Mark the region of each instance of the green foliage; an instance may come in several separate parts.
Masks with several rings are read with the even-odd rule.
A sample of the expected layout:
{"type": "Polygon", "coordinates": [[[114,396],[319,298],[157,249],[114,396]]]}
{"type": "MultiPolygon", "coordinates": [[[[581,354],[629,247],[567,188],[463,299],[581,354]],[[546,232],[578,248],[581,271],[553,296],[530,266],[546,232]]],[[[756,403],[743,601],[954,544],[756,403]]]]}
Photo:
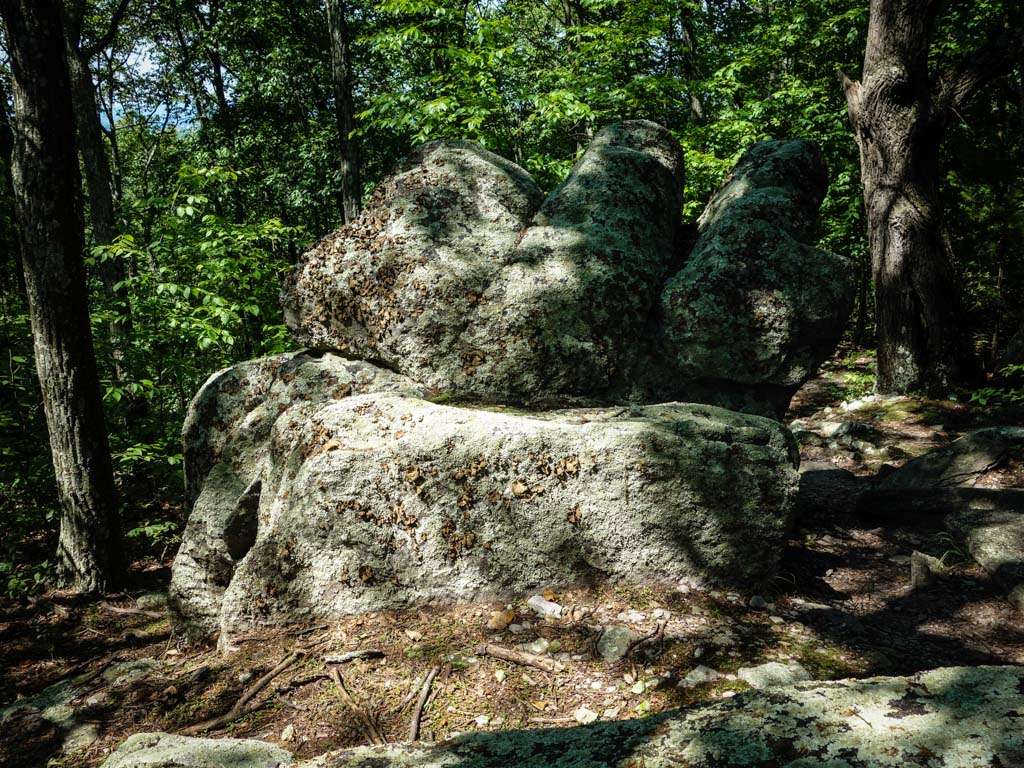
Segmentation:
{"type": "Polygon", "coordinates": [[[971,394],[970,401],[984,407],[992,405],[1019,405],[1024,404],[1024,364],[1012,364],[1005,367],[999,371],[1003,383],[999,386],[989,386],[975,390],[971,394]]]}

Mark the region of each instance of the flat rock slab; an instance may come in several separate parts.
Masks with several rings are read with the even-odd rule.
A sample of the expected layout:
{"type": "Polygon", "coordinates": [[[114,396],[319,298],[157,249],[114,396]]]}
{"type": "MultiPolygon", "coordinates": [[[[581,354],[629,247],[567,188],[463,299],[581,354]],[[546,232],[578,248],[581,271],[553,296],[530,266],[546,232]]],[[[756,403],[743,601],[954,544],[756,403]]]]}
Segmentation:
{"type": "Polygon", "coordinates": [[[196,499],[172,572],[170,604],[179,623],[206,633],[386,609],[522,594],[541,586],[608,580],[674,581],[687,576],[749,584],[772,578],[790,524],[797,483],[795,443],[784,427],[772,420],[702,405],[670,404],[631,409],[597,408],[531,412],[440,405],[409,395],[409,381],[364,364],[301,355],[242,364],[211,379],[192,406],[208,413],[203,420],[191,414],[186,435],[186,475],[196,499]],[[359,383],[342,375],[359,365],[359,383]]]}
{"type": "Polygon", "coordinates": [[[973,506],[966,506],[951,513],[945,519],[946,526],[966,547],[973,559],[1004,587],[1010,600],[1020,611],[1024,611],[1024,491],[1007,492],[998,497],[989,497],[974,501],[973,506]],[[1007,503],[1011,498],[1014,503],[1007,503]]]}
{"type": "Polygon", "coordinates": [[[268,743],[256,740],[223,738],[219,739],[186,737],[163,733],[140,733],[129,737],[103,764],[103,768],[278,768],[293,765],[293,756],[285,750],[268,743]]]}
{"type": "MultiPolygon", "coordinates": [[[[748,691],[721,703],[648,718],[561,729],[474,733],[440,745],[394,745],[343,750],[296,764],[296,768],[542,768],[599,768],[637,766],[648,768],[868,768],[1018,766],[1024,761],[1024,667],[942,668],[908,677],[804,683],[765,691],[748,691]]],[[[187,762],[191,750],[209,754],[210,739],[181,739],[177,743],[178,757],[146,762],[145,738],[163,740],[167,735],[134,735],[104,763],[104,768],[265,768],[267,762],[187,762]]]]}

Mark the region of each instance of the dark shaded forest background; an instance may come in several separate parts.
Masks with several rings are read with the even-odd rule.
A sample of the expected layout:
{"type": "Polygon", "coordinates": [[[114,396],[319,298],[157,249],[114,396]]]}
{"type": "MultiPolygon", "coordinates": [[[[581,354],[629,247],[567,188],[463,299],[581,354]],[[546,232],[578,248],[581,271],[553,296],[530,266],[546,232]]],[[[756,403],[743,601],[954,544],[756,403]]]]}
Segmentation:
{"type": "MultiPolygon", "coordinates": [[[[351,66],[352,134],[344,136],[327,6],[315,0],[244,2],[237,0],[97,0],[81,3],[80,33],[72,44],[91,79],[103,156],[109,166],[110,214],[105,225],[95,187],[85,191],[92,324],[129,545],[156,556],[173,545],[181,523],[180,426],[188,401],[210,372],[234,362],[290,348],[277,301],[281,275],[304,248],[342,223],[347,196],[340,162],[343,139],[358,153],[362,198],[419,142],[441,138],[469,139],[524,166],[547,191],[563,179],[597,127],[619,118],[646,118],[669,126],[686,151],[687,179],[683,217],[692,222],[741,152],[752,142],[769,138],[808,137],[823,146],[832,181],[820,223],[820,245],[848,257],[861,285],[847,340],[849,347],[873,348],[873,311],[857,150],[838,73],[860,73],[868,21],[866,0],[385,0],[332,5],[344,13],[344,42],[351,66]]],[[[941,162],[946,247],[958,273],[975,350],[992,380],[987,386],[948,394],[984,404],[1024,397],[1020,381],[1001,373],[1024,312],[1024,62],[985,90],[949,125],[941,162]]],[[[5,353],[0,383],[0,503],[5,530],[0,539],[0,593],[23,594],[44,581],[51,569],[59,509],[32,351],[8,185],[0,201],[0,343],[5,353]]],[[[991,29],[1020,22],[1016,1],[949,2],[932,40],[935,72],[980,46],[991,29]]]]}

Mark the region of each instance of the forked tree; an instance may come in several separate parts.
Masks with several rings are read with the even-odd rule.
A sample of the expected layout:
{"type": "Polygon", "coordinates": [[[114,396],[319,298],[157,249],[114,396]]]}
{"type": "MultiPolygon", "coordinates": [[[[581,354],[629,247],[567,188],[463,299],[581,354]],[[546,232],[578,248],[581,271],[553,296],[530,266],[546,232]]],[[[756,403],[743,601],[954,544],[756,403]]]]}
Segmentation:
{"type": "Polygon", "coordinates": [[[940,195],[940,150],[947,125],[985,84],[1008,71],[1024,50],[1024,34],[1006,25],[992,32],[989,42],[950,71],[933,74],[929,67],[929,52],[936,20],[942,4],[939,0],[871,0],[868,35],[862,78],[858,83],[843,76],[849,112],[859,150],[874,285],[878,352],[876,389],[882,393],[904,393],[921,387],[941,391],[953,383],[970,381],[978,371],[964,314],[962,296],[944,236],[940,195]]]}

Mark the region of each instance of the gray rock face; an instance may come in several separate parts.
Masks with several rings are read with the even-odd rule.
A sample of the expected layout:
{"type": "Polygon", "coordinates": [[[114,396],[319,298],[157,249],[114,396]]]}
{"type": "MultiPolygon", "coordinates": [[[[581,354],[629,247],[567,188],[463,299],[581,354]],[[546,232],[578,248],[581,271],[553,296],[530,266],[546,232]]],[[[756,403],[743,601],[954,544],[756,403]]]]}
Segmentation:
{"type": "Polygon", "coordinates": [[[1012,455],[1024,458],[1024,427],[991,427],[969,433],[945,447],[931,451],[908,462],[904,466],[887,476],[878,486],[880,491],[925,491],[975,487],[986,473],[997,468],[1012,455]]]}
{"type": "Polygon", "coordinates": [[[910,461],[878,483],[877,489],[865,495],[860,502],[860,511],[877,516],[919,514],[931,517],[943,516],[946,527],[980,565],[1005,587],[1011,600],[1020,610],[1024,610],[1024,489],[1000,487],[999,472],[1012,462],[1024,462],[1024,427],[990,427],[967,434],[947,446],[931,451],[910,461]]]}
{"type": "Polygon", "coordinates": [[[765,689],[791,685],[810,680],[810,675],[804,667],[796,662],[787,664],[776,662],[768,662],[757,666],[740,668],[737,672],[737,677],[755,689],[765,689]]]}
{"type": "Polygon", "coordinates": [[[298,402],[310,407],[356,393],[377,391],[422,394],[422,389],[407,379],[365,363],[346,360],[330,353],[317,355],[299,351],[246,362],[213,374],[192,400],[183,429],[184,459],[187,495],[192,511],[172,569],[169,603],[176,615],[188,617],[187,626],[211,628],[217,625],[223,591],[230,582],[236,565],[255,541],[257,509],[271,429],[282,412],[298,402]]]}
{"type": "Polygon", "coordinates": [[[699,219],[699,239],[681,271],[669,280],[660,299],[665,326],[661,353],[667,357],[668,369],[708,391],[704,398],[743,405],[744,398],[773,403],[776,410],[784,409],[793,393],[835,349],[853,305],[853,272],[844,258],[813,248],[813,229],[819,207],[827,189],[827,170],[817,146],[807,141],[772,141],[758,143],[746,152],[699,219]]]}
{"type": "MultiPolygon", "coordinates": [[[[629,766],[707,768],[901,768],[910,765],[968,768],[1020,765],[1024,754],[1024,730],[1019,725],[1024,706],[1024,667],[943,668],[913,676],[813,683],[742,693],[724,702],[648,718],[568,728],[469,734],[440,745],[393,745],[342,750],[295,764],[300,768],[504,768],[509,765],[524,768],[625,768],[629,766]]],[[[120,755],[128,742],[105,763],[104,768],[150,768],[154,766],[191,766],[197,764],[130,762],[131,755],[120,755]]],[[[229,765],[264,767],[256,761],[229,765]]],[[[197,763],[220,767],[222,763],[197,763]]]]}
{"type": "Polygon", "coordinates": [[[282,293],[288,324],[302,343],[339,350],[357,357],[380,360],[438,391],[499,402],[535,400],[562,395],[586,395],[608,391],[635,357],[657,286],[671,257],[682,186],[682,154],[669,132],[653,123],[633,121],[602,129],[566,181],[545,200],[522,168],[466,143],[431,143],[415,154],[406,170],[382,184],[361,219],[305,255],[282,293]]]}
{"type": "MultiPolygon", "coordinates": [[[[566,584],[588,579],[669,580],[691,575],[747,583],[771,577],[787,530],[797,482],[792,440],[777,422],[707,406],[670,404],[637,409],[636,416],[614,409],[581,409],[525,414],[445,406],[395,394],[355,395],[318,403],[307,399],[282,410],[271,396],[266,404],[238,393],[241,421],[256,424],[254,414],[279,413],[262,448],[237,461],[222,460],[208,472],[173,569],[171,593],[181,618],[206,632],[390,608],[523,593],[540,585],[566,584]],[[246,514],[251,535],[245,546],[232,547],[232,520],[246,514]]],[[[322,364],[304,363],[312,373],[322,364]]]]}
{"type": "Polygon", "coordinates": [[[360,219],[308,251],[290,276],[282,295],[287,322],[300,343],[386,364],[437,392],[463,399],[508,403],[702,400],[761,413],[778,413],[795,389],[834,348],[853,297],[849,271],[843,260],[806,245],[826,184],[825,168],[815,147],[805,142],[768,142],[750,150],[702,217],[702,236],[680,272],[679,213],[683,180],[682,151],[666,129],[645,121],[627,121],[601,130],[569,176],[544,202],[525,170],[466,143],[433,143],[416,153],[402,172],[383,183],[360,219]]]}
{"type": "Polygon", "coordinates": [[[271,744],[255,740],[224,738],[200,738],[186,737],[163,733],[140,733],[130,737],[102,764],[102,768],[276,768],[293,765],[293,757],[289,752],[271,744]]]}
{"type": "Polygon", "coordinates": [[[945,520],[946,526],[966,547],[972,558],[988,572],[1006,589],[1009,599],[1020,611],[1024,612],[1024,491],[1005,492],[1012,495],[1013,504],[1008,504],[1006,498],[973,499],[971,503],[949,514],[945,520]]]}

